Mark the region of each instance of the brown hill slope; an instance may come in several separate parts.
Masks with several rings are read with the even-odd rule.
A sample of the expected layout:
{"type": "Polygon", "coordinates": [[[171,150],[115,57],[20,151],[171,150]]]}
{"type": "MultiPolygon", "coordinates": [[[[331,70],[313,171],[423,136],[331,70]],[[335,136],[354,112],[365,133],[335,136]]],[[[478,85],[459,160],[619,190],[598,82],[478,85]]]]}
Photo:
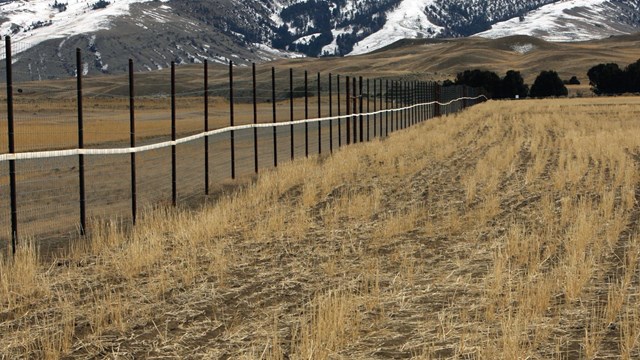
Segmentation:
{"type": "Polygon", "coordinates": [[[600,63],[615,62],[623,66],[640,59],[640,34],[636,34],[586,42],[553,43],[527,36],[514,36],[497,39],[487,39],[478,37],[440,40],[422,39],[402,40],[378,51],[365,55],[341,58],[282,60],[275,62],[279,65],[313,69],[319,71],[332,71],[338,73],[360,73],[367,76],[396,76],[410,74],[421,79],[434,79],[439,80],[455,77],[456,73],[464,70],[477,68],[491,70],[501,74],[510,69],[521,71],[527,82],[532,82],[541,70],[557,70],[564,79],[574,75],[584,82],[588,82],[586,74],[589,68],[600,63]]]}

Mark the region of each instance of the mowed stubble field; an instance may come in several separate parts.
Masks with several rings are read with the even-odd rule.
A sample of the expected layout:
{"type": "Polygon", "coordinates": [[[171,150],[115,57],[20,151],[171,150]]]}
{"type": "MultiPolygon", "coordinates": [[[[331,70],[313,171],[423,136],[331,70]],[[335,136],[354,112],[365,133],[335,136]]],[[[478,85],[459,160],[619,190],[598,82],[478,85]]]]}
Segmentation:
{"type": "Polygon", "coordinates": [[[638,358],[640,330],[638,208],[640,145],[640,97],[487,102],[455,116],[434,119],[384,140],[353,146],[327,158],[301,160],[264,173],[251,184],[195,211],[163,209],[147,213],[133,230],[122,230],[115,224],[103,224],[89,242],[76,243],[68,254],[53,262],[39,263],[34,248],[22,248],[14,262],[5,259],[0,266],[0,353],[9,358],[126,358],[365,359],[410,358],[545,359],[638,358]]]}

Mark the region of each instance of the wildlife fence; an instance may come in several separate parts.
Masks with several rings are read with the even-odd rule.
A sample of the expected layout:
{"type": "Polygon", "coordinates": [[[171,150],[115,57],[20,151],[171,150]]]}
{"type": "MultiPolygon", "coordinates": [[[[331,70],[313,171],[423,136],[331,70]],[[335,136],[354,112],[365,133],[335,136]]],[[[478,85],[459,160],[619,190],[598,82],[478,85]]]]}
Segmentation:
{"type": "MultiPolygon", "coordinates": [[[[168,68],[155,71],[140,68],[130,59],[128,74],[86,77],[89,59],[77,48],[75,64],[63,64],[71,73],[68,78],[50,80],[30,66],[12,66],[25,45],[7,39],[0,56],[4,63],[1,77],[7,88],[0,102],[0,126],[7,130],[0,138],[0,251],[13,252],[26,239],[34,239],[40,248],[52,249],[62,246],[71,238],[91,232],[90,219],[114,219],[133,225],[142,209],[164,204],[175,206],[197,204],[239,179],[299,158],[330,155],[347,145],[376,140],[434,117],[454,113],[486,99],[481,90],[462,86],[443,87],[435,82],[362,77],[270,67],[265,65],[239,66],[211,62],[182,66],[171,62],[168,68]]],[[[59,59],[47,59],[42,62],[63,61],[59,59]]]]}

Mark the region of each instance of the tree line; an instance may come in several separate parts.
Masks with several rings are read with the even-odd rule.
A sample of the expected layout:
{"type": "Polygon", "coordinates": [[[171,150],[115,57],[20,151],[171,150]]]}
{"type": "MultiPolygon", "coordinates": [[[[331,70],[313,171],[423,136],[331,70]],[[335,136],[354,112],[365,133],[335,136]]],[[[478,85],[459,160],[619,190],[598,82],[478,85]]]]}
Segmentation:
{"type": "Polygon", "coordinates": [[[640,92],[640,59],[622,69],[615,63],[600,64],[591,68],[587,74],[594,92],[597,94],[605,94],[609,95],[627,93],[636,93],[640,92]]]}
{"type": "Polygon", "coordinates": [[[501,78],[494,72],[483,70],[467,70],[457,74],[455,81],[446,80],[443,86],[456,85],[466,85],[472,87],[483,87],[491,98],[498,99],[524,98],[528,96],[537,97],[565,96],[569,93],[564,83],[555,71],[542,71],[538,76],[531,87],[525,83],[520,71],[510,70],[501,78]]]}
{"type": "MultiPolygon", "coordinates": [[[[534,97],[556,97],[568,95],[567,84],[576,85],[581,84],[575,75],[568,80],[561,80],[557,72],[550,70],[541,72],[530,87],[525,83],[519,71],[509,70],[502,79],[494,72],[483,70],[467,70],[457,74],[455,81],[446,80],[443,85],[465,85],[473,87],[482,87],[493,99],[500,99],[534,97]]],[[[626,93],[640,93],[640,60],[623,68],[614,63],[600,64],[593,67],[587,73],[593,93],[600,95],[610,95],[626,93]]]]}

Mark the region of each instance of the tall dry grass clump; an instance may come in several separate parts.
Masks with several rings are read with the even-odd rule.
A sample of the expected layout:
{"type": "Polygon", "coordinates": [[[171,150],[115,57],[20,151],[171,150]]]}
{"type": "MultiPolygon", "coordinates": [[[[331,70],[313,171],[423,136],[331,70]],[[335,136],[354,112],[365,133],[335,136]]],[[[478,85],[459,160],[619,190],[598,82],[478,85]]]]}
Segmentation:
{"type": "Polygon", "coordinates": [[[15,255],[7,259],[3,258],[0,254],[0,299],[2,299],[0,306],[3,311],[12,310],[19,306],[22,298],[29,298],[37,295],[42,289],[40,274],[38,252],[35,245],[32,241],[29,241],[17,247],[15,255]]]}

